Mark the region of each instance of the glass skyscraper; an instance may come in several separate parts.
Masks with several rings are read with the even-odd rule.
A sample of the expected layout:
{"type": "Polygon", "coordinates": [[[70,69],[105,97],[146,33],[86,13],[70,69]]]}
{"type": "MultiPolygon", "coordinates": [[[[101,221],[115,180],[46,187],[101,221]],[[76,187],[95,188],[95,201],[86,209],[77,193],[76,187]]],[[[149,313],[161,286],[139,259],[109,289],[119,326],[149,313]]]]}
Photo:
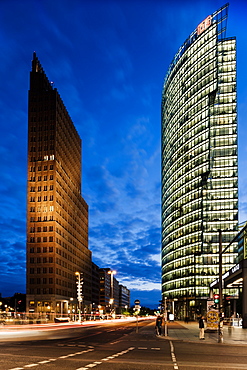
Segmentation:
{"type": "MultiPolygon", "coordinates": [[[[177,316],[193,315],[198,307],[209,295],[209,284],[218,276],[219,229],[223,232],[223,250],[236,234],[238,227],[238,180],[237,135],[236,66],[236,39],[232,37],[225,38],[228,11],[228,3],[199,24],[179,49],[170,65],[165,79],[162,97],[162,296],[171,301],[176,300],[177,316]]],[[[237,245],[233,243],[223,256],[223,273],[234,265],[237,255],[237,245]]]]}

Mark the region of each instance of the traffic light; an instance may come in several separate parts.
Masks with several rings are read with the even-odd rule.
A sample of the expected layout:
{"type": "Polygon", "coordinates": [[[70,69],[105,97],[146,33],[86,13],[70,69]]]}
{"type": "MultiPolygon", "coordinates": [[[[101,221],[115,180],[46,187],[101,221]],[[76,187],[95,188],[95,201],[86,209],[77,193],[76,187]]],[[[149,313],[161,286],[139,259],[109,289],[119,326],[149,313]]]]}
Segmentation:
{"type": "Polygon", "coordinates": [[[219,303],[220,299],[220,298],[219,294],[214,294],[214,303],[217,304],[219,303]]]}

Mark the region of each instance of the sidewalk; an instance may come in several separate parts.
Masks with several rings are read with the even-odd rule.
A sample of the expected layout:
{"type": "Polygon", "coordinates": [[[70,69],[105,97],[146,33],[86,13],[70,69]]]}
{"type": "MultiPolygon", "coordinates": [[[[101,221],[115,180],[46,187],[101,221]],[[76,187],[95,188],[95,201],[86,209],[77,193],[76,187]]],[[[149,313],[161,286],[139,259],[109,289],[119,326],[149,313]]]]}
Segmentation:
{"type": "MultiPolygon", "coordinates": [[[[183,322],[175,321],[176,322],[171,322],[167,324],[168,332],[168,337],[162,336],[162,338],[172,340],[180,340],[189,342],[212,343],[218,343],[218,332],[211,332],[209,333],[205,332],[205,340],[199,340],[199,328],[197,322],[191,322],[187,324],[183,322]]],[[[223,344],[232,344],[236,345],[239,344],[243,345],[247,345],[247,329],[242,329],[242,327],[232,327],[224,326],[223,331],[223,344]]]]}

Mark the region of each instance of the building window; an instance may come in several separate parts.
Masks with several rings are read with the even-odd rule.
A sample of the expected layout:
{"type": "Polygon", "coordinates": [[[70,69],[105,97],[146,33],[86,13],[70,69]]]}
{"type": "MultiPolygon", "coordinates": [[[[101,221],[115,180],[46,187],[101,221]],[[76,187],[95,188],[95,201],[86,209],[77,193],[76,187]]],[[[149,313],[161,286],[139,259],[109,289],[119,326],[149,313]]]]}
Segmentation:
{"type": "Polygon", "coordinates": [[[53,242],[53,236],[50,236],[49,238],[49,242],[53,242]]]}

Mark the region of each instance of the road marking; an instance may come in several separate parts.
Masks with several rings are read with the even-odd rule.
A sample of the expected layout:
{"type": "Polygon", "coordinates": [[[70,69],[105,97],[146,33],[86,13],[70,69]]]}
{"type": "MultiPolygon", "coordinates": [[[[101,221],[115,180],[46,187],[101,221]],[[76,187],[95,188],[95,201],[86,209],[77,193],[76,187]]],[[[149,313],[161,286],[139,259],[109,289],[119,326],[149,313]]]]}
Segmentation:
{"type": "Polygon", "coordinates": [[[102,360],[98,362],[94,362],[90,364],[86,365],[85,366],[81,368],[77,368],[76,370],[88,370],[90,368],[97,366],[97,365],[102,363],[104,361],[109,361],[110,359],[114,359],[114,358],[129,352],[130,351],[136,348],[134,347],[129,347],[127,350],[117,353],[111,356],[109,356],[105,358],[101,359],[102,360]]]}
{"type": "MultiPolygon", "coordinates": [[[[59,358],[53,358],[46,360],[41,361],[36,364],[33,363],[33,364],[24,365],[23,367],[13,368],[8,370],[25,370],[25,368],[30,368],[38,366],[40,364],[46,364],[55,361],[59,359],[63,359],[74,356],[89,352],[94,351],[94,347],[90,346],[90,347],[92,347],[87,350],[82,351],[67,355],[58,357],[59,358]]],[[[82,368],[76,370],[81,370],[88,369],[88,366],[87,368],[82,368]]],[[[94,366],[96,366],[101,363],[100,362],[96,363],[95,364],[94,366]]],[[[93,367],[92,365],[91,367],[93,367]]]]}
{"type": "Polygon", "coordinates": [[[174,347],[172,341],[168,341],[170,342],[171,354],[172,359],[173,363],[174,370],[178,370],[179,369],[177,363],[176,357],[174,351],[174,347]]]}
{"type": "Polygon", "coordinates": [[[151,350],[160,350],[160,348],[151,348],[151,350]]]}
{"type": "Polygon", "coordinates": [[[138,347],[139,350],[146,350],[148,348],[146,347],[138,347]]]}

